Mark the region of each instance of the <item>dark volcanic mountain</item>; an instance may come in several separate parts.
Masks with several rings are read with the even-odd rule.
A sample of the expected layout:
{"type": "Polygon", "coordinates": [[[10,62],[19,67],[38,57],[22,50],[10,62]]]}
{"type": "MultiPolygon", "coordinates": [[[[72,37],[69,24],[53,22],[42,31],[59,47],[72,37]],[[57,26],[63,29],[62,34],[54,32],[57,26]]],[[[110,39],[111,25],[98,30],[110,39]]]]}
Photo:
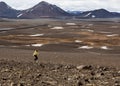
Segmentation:
{"type": "Polygon", "coordinates": [[[47,17],[54,17],[65,16],[69,16],[71,15],[60,8],[55,5],[50,4],[44,1],[43,1],[33,7],[24,11],[17,16],[19,18],[34,18],[47,17]]]}
{"type": "Polygon", "coordinates": [[[16,18],[17,14],[17,12],[20,12],[16,10],[7,5],[5,2],[0,2],[0,18],[16,18]]]}
{"type": "Polygon", "coordinates": [[[69,17],[75,16],[73,17],[77,16],[76,19],[77,17],[80,18],[109,18],[120,17],[120,13],[114,12],[110,12],[104,9],[100,9],[96,10],[83,12],[81,11],[69,11],[67,12],[58,7],[58,6],[50,4],[44,1],[41,2],[33,7],[29,9],[21,11],[17,10],[14,9],[9,6],[4,2],[0,2],[0,18],[34,18],[49,17],[64,17],[68,16],[66,17],[71,16],[69,17]]]}
{"type": "Polygon", "coordinates": [[[66,11],[69,13],[74,16],[78,16],[83,12],[81,11],[66,11]]]}
{"type": "Polygon", "coordinates": [[[113,13],[108,11],[104,9],[97,9],[99,10],[88,11],[81,13],[80,16],[86,18],[111,18],[116,17],[113,13]]]}
{"type": "Polygon", "coordinates": [[[111,13],[116,17],[120,17],[120,13],[114,12],[111,13]]]}

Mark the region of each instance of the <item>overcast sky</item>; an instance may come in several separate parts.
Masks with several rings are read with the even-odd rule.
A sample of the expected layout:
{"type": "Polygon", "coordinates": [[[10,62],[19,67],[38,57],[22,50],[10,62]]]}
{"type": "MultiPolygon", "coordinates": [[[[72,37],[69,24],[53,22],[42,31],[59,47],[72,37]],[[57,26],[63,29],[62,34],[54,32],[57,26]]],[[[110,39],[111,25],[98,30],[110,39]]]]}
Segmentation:
{"type": "MultiPolygon", "coordinates": [[[[75,10],[81,11],[92,10],[97,9],[104,8],[110,11],[113,11],[120,12],[120,0],[45,0],[43,1],[49,2],[49,3],[54,4],[60,7],[65,10],[70,10],[74,11],[72,10],[77,11],[75,10]]],[[[31,7],[44,0],[1,0],[0,1],[4,1],[5,2],[13,8],[21,10],[22,9],[26,9],[31,7]]]]}

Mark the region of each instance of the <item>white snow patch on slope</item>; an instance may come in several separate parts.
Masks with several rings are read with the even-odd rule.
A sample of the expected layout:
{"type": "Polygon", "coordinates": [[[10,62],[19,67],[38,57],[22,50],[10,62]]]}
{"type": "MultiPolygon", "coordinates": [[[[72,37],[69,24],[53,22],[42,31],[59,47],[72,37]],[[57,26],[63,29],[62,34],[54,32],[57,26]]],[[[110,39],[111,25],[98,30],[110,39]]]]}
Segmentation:
{"type": "Polygon", "coordinates": [[[59,27],[57,26],[50,29],[58,29],[56,30],[61,29],[65,29],[63,27],[59,27]]]}
{"type": "Polygon", "coordinates": [[[86,29],[80,29],[83,31],[94,32],[94,30],[86,29]]]}
{"type": "Polygon", "coordinates": [[[45,34],[34,34],[32,35],[28,35],[31,36],[43,36],[45,34]]]}
{"type": "Polygon", "coordinates": [[[92,18],[95,18],[97,16],[93,15],[92,14],[92,18]]]}
{"type": "Polygon", "coordinates": [[[74,41],[77,43],[79,43],[83,41],[77,40],[74,41]]]}
{"type": "Polygon", "coordinates": [[[40,47],[44,45],[42,44],[31,44],[31,46],[38,47],[40,47]]]}
{"type": "Polygon", "coordinates": [[[105,35],[109,37],[115,36],[119,36],[119,34],[112,34],[110,35],[105,35]]]}
{"type": "Polygon", "coordinates": [[[106,46],[102,46],[99,48],[106,50],[110,49],[106,46]]]}
{"type": "Polygon", "coordinates": [[[76,23],[66,23],[66,25],[76,25],[76,23]]]}
{"type": "Polygon", "coordinates": [[[17,18],[18,18],[23,15],[22,13],[18,15],[17,18]]]}
{"type": "Polygon", "coordinates": [[[92,14],[91,13],[91,12],[87,14],[83,17],[87,17],[92,14]]]}
{"type": "Polygon", "coordinates": [[[83,46],[79,47],[79,49],[92,49],[94,47],[88,46],[83,46]]]}

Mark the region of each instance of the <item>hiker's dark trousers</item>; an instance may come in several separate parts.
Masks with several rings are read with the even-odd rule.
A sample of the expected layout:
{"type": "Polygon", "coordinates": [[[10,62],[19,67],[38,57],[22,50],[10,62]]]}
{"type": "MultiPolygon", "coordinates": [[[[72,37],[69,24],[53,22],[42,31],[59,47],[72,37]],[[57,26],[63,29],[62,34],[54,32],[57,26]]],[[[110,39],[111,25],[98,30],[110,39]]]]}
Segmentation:
{"type": "Polygon", "coordinates": [[[38,60],[38,56],[36,55],[34,55],[35,59],[34,57],[34,61],[37,61],[38,60]]]}

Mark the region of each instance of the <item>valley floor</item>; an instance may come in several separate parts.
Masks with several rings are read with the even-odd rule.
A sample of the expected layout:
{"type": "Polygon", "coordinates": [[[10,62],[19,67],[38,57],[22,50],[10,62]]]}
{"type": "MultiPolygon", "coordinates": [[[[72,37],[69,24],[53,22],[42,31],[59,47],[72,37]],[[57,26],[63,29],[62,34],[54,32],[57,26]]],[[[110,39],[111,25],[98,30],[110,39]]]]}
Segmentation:
{"type": "Polygon", "coordinates": [[[120,28],[120,22],[110,21],[95,21],[91,20],[87,21],[79,20],[65,20],[40,19],[36,20],[9,20],[9,22],[4,21],[0,23],[0,79],[0,83],[4,86],[9,86],[12,84],[23,84],[26,86],[63,86],[82,86],[80,85],[87,86],[119,86],[120,84],[120,28]],[[33,61],[34,57],[32,55],[35,49],[39,49],[39,60],[37,64],[33,61]]]}

